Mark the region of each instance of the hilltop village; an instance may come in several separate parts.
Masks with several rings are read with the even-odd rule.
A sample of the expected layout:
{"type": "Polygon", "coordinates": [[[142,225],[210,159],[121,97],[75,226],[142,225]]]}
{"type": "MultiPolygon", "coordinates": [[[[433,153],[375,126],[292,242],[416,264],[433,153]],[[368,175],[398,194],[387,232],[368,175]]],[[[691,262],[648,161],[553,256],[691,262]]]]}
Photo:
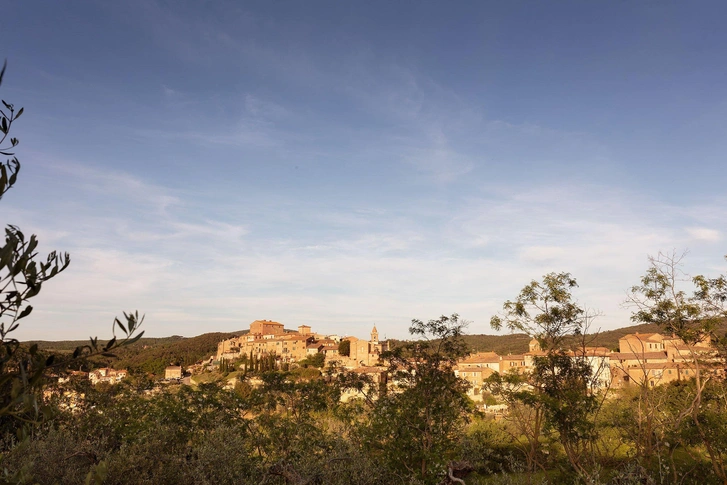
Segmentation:
{"type": "MultiPolygon", "coordinates": [[[[590,367],[593,378],[593,387],[597,389],[613,389],[627,387],[632,385],[653,387],[674,381],[694,378],[698,365],[701,371],[713,374],[723,374],[724,370],[720,364],[715,351],[708,338],[694,345],[687,345],[680,339],[674,336],[666,336],[659,333],[635,333],[625,335],[619,339],[619,349],[616,353],[604,347],[593,347],[585,346],[566,352],[574,358],[584,359],[590,367]]],[[[469,396],[476,401],[482,401],[482,387],[486,379],[496,372],[503,373],[512,372],[525,373],[533,371],[536,357],[546,355],[535,338],[529,342],[529,351],[523,354],[499,355],[493,352],[482,352],[473,354],[459,362],[455,370],[457,376],[470,382],[469,396]]]]}
{"type": "MultiPolygon", "coordinates": [[[[223,371],[225,375],[230,374],[229,386],[237,382],[237,372],[250,370],[254,362],[266,362],[269,368],[286,370],[302,366],[331,367],[371,376],[377,384],[386,381],[388,362],[382,356],[390,347],[390,342],[379,340],[379,332],[374,324],[368,340],[351,336],[327,335],[315,333],[309,325],[299,325],[297,331],[285,329],[283,323],[267,320],[256,320],[250,324],[249,332],[219,341],[215,354],[191,366],[167,365],[161,384],[193,384],[203,381],[202,375],[223,371]]],[[[644,385],[651,387],[694,377],[698,365],[702,372],[721,375],[724,371],[717,358],[715,349],[707,339],[694,345],[687,345],[679,338],[658,333],[631,333],[620,338],[618,352],[604,347],[581,347],[567,352],[572,358],[584,359],[591,369],[592,388],[602,390],[644,385]]],[[[486,394],[485,381],[495,373],[505,374],[511,372],[523,374],[533,371],[537,357],[546,355],[536,339],[532,339],[526,353],[501,355],[494,352],[477,352],[459,361],[454,369],[455,375],[469,383],[468,395],[474,402],[482,402],[486,394]]],[[[85,375],[93,384],[102,383],[115,384],[127,377],[127,371],[101,367],[85,375]]],[[[356,393],[347,393],[343,399],[354,397],[356,393]]]]}
{"type": "MultiPolygon", "coordinates": [[[[626,335],[619,339],[619,350],[615,352],[603,347],[583,347],[567,352],[574,358],[585,359],[592,371],[594,388],[602,389],[626,387],[632,385],[645,385],[652,387],[674,381],[694,377],[698,362],[704,372],[721,373],[723,368],[717,364],[716,354],[708,339],[690,346],[677,337],[653,333],[636,333],[626,335]]],[[[387,364],[380,355],[390,348],[387,342],[380,341],[377,329],[373,327],[369,340],[314,333],[309,326],[300,325],[297,332],[285,330],[283,324],[266,320],[259,320],[252,323],[248,334],[224,340],[219,343],[214,366],[224,361],[236,362],[245,359],[274,356],[278,366],[295,364],[318,354],[323,354],[325,366],[334,365],[356,372],[374,375],[380,379],[385,372],[387,364]],[[349,352],[345,356],[339,349],[347,347],[349,352]],[[340,346],[345,341],[350,343],[346,346],[340,346]]],[[[454,373],[471,384],[467,395],[475,401],[482,401],[484,381],[495,372],[504,373],[510,372],[525,373],[532,371],[537,357],[545,355],[536,339],[531,339],[527,353],[500,355],[494,352],[481,352],[473,354],[459,362],[454,373]]]]}
{"type": "Polygon", "coordinates": [[[278,365],[295,363],[319,353],[324,355],[326,363],[336,362],[343,367],[351,369],[373,366],[381,363],[380,355],[388,349],[388,342],[380,342],[378,332],[374,324],[368,341],[349,336],[344,338],[334,335],[323,335],[312,332],[310,326],[300,325],[297,331],[286,331],[283,324],[267,320],[256,320],[250,324],[249,334],[224,340],[219,343],[216,357],[217,361],[229,360],[235,361],[246,356],[257,358],[270,355],[274,355],[278,365]],[[343,341],[348,342],[348,351],[344,355],[339,350],[343,341]]]}

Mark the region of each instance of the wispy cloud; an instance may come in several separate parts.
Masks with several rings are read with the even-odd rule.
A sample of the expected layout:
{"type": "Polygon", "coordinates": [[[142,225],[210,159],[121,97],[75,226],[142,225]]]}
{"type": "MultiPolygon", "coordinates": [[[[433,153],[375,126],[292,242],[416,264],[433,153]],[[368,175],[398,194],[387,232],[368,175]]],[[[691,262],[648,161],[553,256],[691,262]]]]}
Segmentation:
{"type": "Polygon", "coordinates": [[[686,229],[686,230],[690,237],[696,240],[700,241],[713,242],[717,242],[721,240],[722,236],[720,232],[716,230],[703,227],[690,227],[686,229]]]}
{"type": "MultiPolygon", "coordinates": [[[[46,334],[52,321],[79,336],[102,331],[98,325],[123,310],[137,308],[146,313],[152,335],[200,333],[213,330],[236,330],[256,318],[275,318],[290,324],[309,323],[326,332],[348,333],[366,329],[374,320],[387,330],[389,337],[405,337],[408,319],[455,311],[474,321],[471,332],[489,332],[486,323],[505,299],[513,298],[521,286],[549,271],[571,271],[583,286],[577,293],[583,303],[606,313],[597,324],[607,328],[628,324],[628,312],[620,307],[624,289],[638,279],[646,264],[646,255],[671,246],[684,247],[693,237],[674,228],[691,227],[688,207],[682,211],[640,195],[593,185],[575,190],[569,186],[533,186],[516,190],[499,187],[483,190],[481,197],[468,197],[431,212],[426,205],[399,205],[396,213],[372,203],[368,208],[344,213],[334,206],[317,213],[301,201],[290,213],[272,220],[254,216],[225,220],[188,218],[202,208],[176,192],[114,170],[65,168],[58,169],[76,180],[76,188],[83,197],[94,198],[103,192],[111,205],[124,203],[133,193],[134,206],[103,223],[96,212],[76,213],[72,224],[58,213],[32,214],[34,223],[67,244],[73,259],[70,269],[48,285],[36,304],[39,310],[22,330],[26,339],[46,334]],[[315,213],[315,233],[306,232],[305,225],[288,226],[288,231],[270,234],[262,228],[290,217],[309,220],[315,213]],[[69,229],[81,233],[68,237],[69,229]]],[[[697,273],[719,258],[714,251],[704,251],[689,258],[697,273]]]]}

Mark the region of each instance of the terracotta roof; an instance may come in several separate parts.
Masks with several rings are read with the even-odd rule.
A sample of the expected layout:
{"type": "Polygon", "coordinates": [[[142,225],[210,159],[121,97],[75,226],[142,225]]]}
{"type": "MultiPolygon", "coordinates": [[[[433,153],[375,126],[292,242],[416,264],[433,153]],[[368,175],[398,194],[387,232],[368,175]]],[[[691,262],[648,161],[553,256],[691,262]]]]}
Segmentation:
{"type": "Polygon", "coordinates": [[[261,323],[267,325],[284,326],[281,323],[267,320],[257,320],[251,323],[261,323]]]}
{"type": "Polygon", "coordinates": [[[648,352],[632,353],[634,352],[623,353],[615,352],[610,354],[610,358],[618,360],[639,360],[641,361],[651,359],[667,359],[667,353],[664,351],[660,351],[658,352],[648,352]]]}
{"type": "Polygon", "coordinates": [[[525,355],[521,354],[513,354],[515,355],[510,355],[502,356],[502,360],[524,360],[525,355]]]}
{"type": "Polygon", "coordinates": [[[494,352],[481,352],[470,356],[463,360],[462,363],[489,363],[500,362],[500,356],[494,352]]]}
{"type": "Polygon", "coordinates": [[[603,357],[607,356],[612,353],[608,348],[602,347],[584,347],[586,348],[581,348],[570,352],[570,355],[589,356],[594,356],[603,357]]]}
{"type": "Polygon", "coordinates": [[[635,338],[641,340],[648,340],[654,342],[661,342],[664,338],[664,336],[658,333],[639,333],[635,334],[628,334],[620,338],[622,339],[635,338]]]}

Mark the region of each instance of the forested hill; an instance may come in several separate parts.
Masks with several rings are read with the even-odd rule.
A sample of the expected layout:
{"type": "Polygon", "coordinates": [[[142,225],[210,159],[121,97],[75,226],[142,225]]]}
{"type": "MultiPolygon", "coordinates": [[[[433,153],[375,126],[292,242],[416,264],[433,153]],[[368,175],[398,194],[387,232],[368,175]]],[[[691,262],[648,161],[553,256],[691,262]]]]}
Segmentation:
{"type": "MultiPolygon", "coordinates": [[[[530,339],[526,334],[509,334],[507,335],[468,335],[464,338],[474,352],[493,351],[504,356],[509,353],[516,354],[527,352],[530,339]]],[[[655,324],[642,324],[606,331],[595,331],[585,337],[586,345],[604,347],[614,350],[618,350],[618,343],[620,338],[630,333],[651,333],[664,332],[655,324]]],[[[719,324],[715,330],[718,336],[726,335],[727,329],[727,320],[719,324]]]]}
{"type": "MultiPolygon", "coordinates": [[[[88,344],[88,340],[75,340],[53,341],[34,340],[22,342],[25,345],[31,346],[29,345],[37,344],[40,349],[49,350],[62,353],[65,352],[71,352],[79,346],[82,346],[88,344]]],[[[134,345],[139,347],[148,346],[156,346],[175,342],[186,339],[184,337],[176,335],[175,336],[154,338],[153,336],[149,338],[143,337],[134,345]]]]}
{"type": "MultiPolygon", "coordinates": [[[[476,352],[485,351],[493,351],[501,355],[512,354],[520,354],[528,351],[528,345],[531,339],[530,337],[524,334],[507,334],[505,335],[468,335],[464,338],[472,350],[476,352]]],[[[586,337],[587,345],[606,347],[613,350],[617,349],[619,338],[627,334],[637,332],[642,333],[659,332],[658,326],[650,324],[626,327],[614,330],[600,332],[586,337]]]]}
{"type": "MultiPolygon", "coordinates": [[[[165,367],[169,365],[177,365],[188,366],[217,353],[217,344],[222,340],[248,333],[249,329],[233,332],[215,332],[187,338],[179,336],[175,336],[160,338],[142,338],[132,345],[114,351],[116,358],[95,357],[90,365],[94,367],[108,366],[119,369],[127,369],[132,372],[163,375],[165,367]]],[[[72,351],[79,346],[88,344],[87,340],[75,341],[35,341],[23,342],[24,345],[38,344],[39,348],[50,352],[67,353],[72,351]]],[[[286,329],[286,333],[293,330],[286,329]]]]}
{"type": "MultiPolygon", "coordinates": [[[[528,351],[528,346],[531,339],[528,335],[521,333],[517,334],[493,335],[482,334],[476,335],[467,335],[463,337],[473,352],[493,351],[501,355],[514,354],[520,354],[528,351]]],[[[588,346],[597,346],[606,347],[612,350],[618,349],[618,342],[621,337],[627,334],[636,332],[643,333],[659,332],[658,326],[651,324],[642,324],[644,325],[631,326],[608,331],[603,331],[586,336],[586,342],[588,346]]]]}
{"type": "MultiPolygon", "coordinates": [[[[177,336],[162,338],[142,338],[131,346],[121,348],[115,351],[116,358],[96,358],[93,363],[95,367],[107,365],[119,369],[127,369],[133,372],[150,373],[157,375],[162,375],[166,366],[173,364],[187,366],[216,353],[218,343],[225,339],[249,332],[245,330],[236,332],[220,332],[208,333],[188,338],[177,336]]],[[[37,343],[41,349],[58,352],[70,352],[78,346],[87,344],[89,341],[61,341],[57,342],[42,341],[24,342],[25,346],[37,343]]]]}

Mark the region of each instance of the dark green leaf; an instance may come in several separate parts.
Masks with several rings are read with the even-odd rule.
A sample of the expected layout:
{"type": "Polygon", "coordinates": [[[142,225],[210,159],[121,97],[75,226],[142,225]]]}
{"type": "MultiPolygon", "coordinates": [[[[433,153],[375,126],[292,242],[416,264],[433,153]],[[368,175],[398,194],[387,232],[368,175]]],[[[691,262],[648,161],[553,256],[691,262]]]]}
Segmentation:
{"type": "Polygon", "coordinates": [[[17,318],[16,320],[19,320],[27,316],[32,312],[33,308],[33,307],[29,305],[23,310],[17,318]]]}

